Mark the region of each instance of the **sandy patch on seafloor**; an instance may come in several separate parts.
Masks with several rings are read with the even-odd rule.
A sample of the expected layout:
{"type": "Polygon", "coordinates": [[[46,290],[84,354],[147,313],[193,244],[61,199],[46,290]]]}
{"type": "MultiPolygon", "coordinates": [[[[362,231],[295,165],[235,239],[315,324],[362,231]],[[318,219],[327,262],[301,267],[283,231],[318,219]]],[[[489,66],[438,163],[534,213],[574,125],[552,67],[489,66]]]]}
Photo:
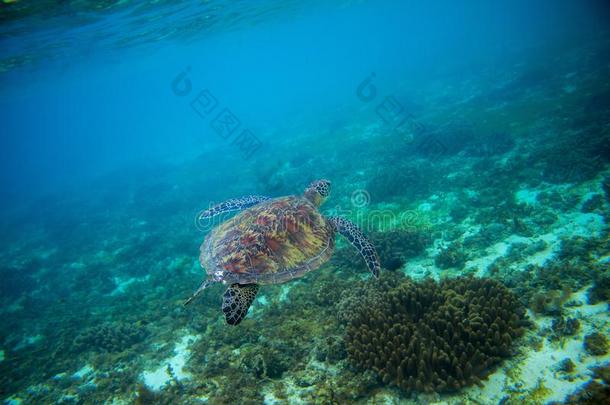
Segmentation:
{"type": "Polygon", "coordinates": [[[166,384],[170,383],[175,379],[179,381],[191,378],[191,374],[183,369],[191,354],[190,346],[201,337],[187,333],[181,337],[174,347],[174,356],[162,361],[159,366],[151,370],[146,370],[141,374],[141,378],[145,385],[152,390],[157,391],[162,389],[166,384]],[[171,366],[171,375],[169,370],[171,366]]]}
{"type": "MultiPolygon", "coordinates": [[[[610,336],[610,316],[608,310],[608,304],[604,302],[593,305],[584,304],[586,300],[586,288],[572,295],[571,302],[583,305],[563,308],[565,317],[577,318],[581,326],[577,334],[563,338],[563,345],[559,341],[549,342],[545,337],[539,350],[527,348],[515,358],[507,361],[485,381],[483,387],[472,387],[465,390],[461,395],[446,399],[451,403],[462,401],[477,401],[481,403],[497,402],[507,397],[528,401],[534,400],[544,403],[551,401],[564,401],[567,396],[576,392],[591,379],[592,368],[610,362],[610,352],[603,356],[591,356],[584,350],[583,337],[596,330],[610,336]],[[571,373],[562,372],[557,370],[558,363],[569,357],[575,365],[575,370],[571,373]]],[[[536,327],[527,334],[540,337],[540,331],[551,326],[552,317],[532,317],[536,327]]]]}

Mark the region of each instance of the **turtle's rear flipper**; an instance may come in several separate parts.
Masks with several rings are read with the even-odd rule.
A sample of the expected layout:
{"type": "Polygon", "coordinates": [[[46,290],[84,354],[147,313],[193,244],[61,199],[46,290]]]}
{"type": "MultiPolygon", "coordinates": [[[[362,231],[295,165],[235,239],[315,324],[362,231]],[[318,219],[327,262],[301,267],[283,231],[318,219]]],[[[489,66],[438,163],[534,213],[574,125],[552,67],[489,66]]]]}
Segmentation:
{"type": "Polygon", "coordinates": [[[222,310],[225,315],[226,322],[231,325],[236,325],[240,323],[246,315],[250,306],[255,298],[259,288],[259,284],[236,284],[231,285],[225,292],[223,296],[222,310]]]}

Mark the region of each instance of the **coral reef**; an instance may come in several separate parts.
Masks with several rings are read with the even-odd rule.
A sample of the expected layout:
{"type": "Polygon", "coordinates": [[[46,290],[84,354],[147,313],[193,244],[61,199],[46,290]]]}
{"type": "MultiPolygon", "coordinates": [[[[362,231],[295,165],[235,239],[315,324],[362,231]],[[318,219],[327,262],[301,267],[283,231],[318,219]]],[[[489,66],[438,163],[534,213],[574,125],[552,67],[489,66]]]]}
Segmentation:
{"type": "Polygon", "coordinates": [[[552,320],[551,329],[554,337],[558,339],[567,336],[571,336],[575,334],[579,331],[580,327],[580,323],[578,319],[574,318],[568,318],[560,317],[552,320]]]}
{"type": "Polygon", "coordinates": [[[535,313],[545,315],[560,315],[562,311],[562,306],[571,294],[571,290],[567,287],[562,290],[553,290],[535,293],[530,299],[529,306],[535,313]]]}
{"type": "Polygon", "coordinates": [[[241,358],[241,365],[246,372],[253,374],[258,378],[266,377],[271,378],[279,378],[290,366],[290,357],[286,355],[286,348],[281,348],[268,344],[262,344],[251,350],[245,350],[241,358]]]}
{"type": "Polygon", "coordinates": [[[463,246],[466,249],[483,249],[492,244],[506,237],[510,234],[510,228],[504,224],[496,223],[490,223],[490,224],[482,228],[479,232],[464,239],[463,246]]]}
{"type": "Polygon", "coordinates": [[[144,384],[139,384],[137,388],[137,396],[134,402],[134,405],[150,405],[157,404],[158,400],[157,395],[144,384]]]}
{"type": "Polygon", "coordinates": [[[591,380],[575,393],[568,397],[564,403],[569,404],[596,405],[610,403],[610,365],[607,364],[596,368],[593,371],[593,379],[591,380]]]}
{"type": "Polygon", "coordinates": [[[593,286],[589,289],[588,294],[588,301],[591,305],[601,301],[605,301],[610,303],[610,270],[606,270],[605,272],[600,271],[596,271],[593,276],[593,286]]]}
{"type": "Polygon", "coordinates": [[[582,212],[587,213],[594,212],[594,211],[603,209],[604,198],[599,194],[594,194],[589,198],[585,201],[583,202],[581,210],[582,212]]]}
{"type": "Polygon", "coordinates": [[[439,268],[444,269],[453,268],[462,269],[464,266],[467,259],[466,253],[462,246],[460,242],[454,242],[447,247],[443,248],[435,258],[435,263],[439,268]]]}
{"type": "Polygon", "coordinates": [[[584,347],[587,352],[588,353],[595,356],[599,356],[604,355],[608,352],[609,346],[607,337],[603,334],[598,332],[593,332],[593,333],[586,335],[584,339],[584,347]]]}
{"type": "Polygon", "coordinates": [[[325,361],[331,363],[335,363],[346,358],[347,354],[345,345],[343,340],[336,337],[332,337],[330,336],[324,339],[320,339],[314,350],[317,361],[325,361]]]}
{"type": "MultiPolygon", "coordinates": [[[[228,328],[221,322],[204,325],[205,335],[195,345],[190,363],[190,371],[203,381],[213,382],[202,388],[208,395],[211,403],[262,403],[263,399],[260,388],[262,383],[269,382],[276,386],[272,391],[274,396],[285,401],[288,396],[283,381],[287,373],[292,377],[301,381],[301,372],[304,376],[301,383],[317,393],[326,382],[322,381],[308,381],[313,373],[306,366],[311,359],[330,364],[336,364],[346,356],[343,341],[336,334],[338,327],[335,304],[339,299],[340,293],[348,288],[352,281],[344,279],[346,274],[331,266],[327,266],[310,274],[307,284],[294,282],[285,297],[279,300],[280,292],[286,286],[265,286],[265,299],[271,302],[265,308],[264,321],[253,316],[245,319],[239,328],[228,328]]],[[[354,392],[343,387],[340,395],[338,386],[333,386],[334,397],[350,397],[354,392]]],[[[359,377],[352,375],[353,382],[360,391],[366,388],[358,386],[359,377]]]]}
{"type": "Polygon", "coordinates": [[[608,203],[610,203],[610,177],[604,177],[604,179],[602,181],[602,190],[603,188],[605,198],[608,203]]]}
{"type": "Polygon", "coordinates": [[[387,289],[369,301],[361,302],[359,309],[353,309],[357,314],[349,321],[346,331],[346,340],[349,360],[359,369],[376,371],[384,383],[390,383],[404,389],[431,392],[452,391],[477,382],[488,374],[492,367],[511,354],[514,340],[523,334],[525,322],[524,309],[514,295],[497,281],[472,278],[457,278],[438,283],[428,280],[418,284],[407,279],[394,288],[387,289]]]}
{"type": "Polygon", "coordinates": [[[592,380],[584,385],[578,392],[569,396],[564,403],[568,404],[591,405],[610,404],[610,386],[607,384],[602,384],[596,381],[592,380]]]}
{"type": "MultiPolygon", "coordinates": [[[[287,403],[548,403],[572,392],[566,403],[609,403],[606,303],[610,300],[609,238],[610,206],[610,89],[610,37],[604,33],[603,45],[593,40],[568,55],[541,53],[542,59],[562,62],[533,67],[531,54],[508,68],[459,69],[455,80],[448,65],[437,80],[407,80],[392,89],[377,81],[378,98],[359,113],[329,110],[335,122],[329,129],[313,110],[287,120],[295,124],[260,127],[265,146],[248,163],[230,145],[207,141],[188,153],[195,159],[166,164],[152,159],[149,167],[126,167],[99,180],[68,187],[14,211],[1,211],[0,288],[0,398],[8,403],[109,403],[164,404],[287,403]],[[385,223],[365,229],[378,249],[384,270],[380,280],[371,279],[359,255],[340,241],[332,260],[325,266],[285,285],[263,287],[241,327],[228,329],[219,312],[223,285],[213,286],[187,311],[180,305],[202,278],[196,250],[205,232],[192,225],[198,210],[232,197],[253,193],[274,196],[302,193],[300,185],[316,177],[335,179],[336,187],[324,213],[334,215],[346,209],[372,219],[380,211],[385,223]],[[424,130],[387,132],[373,111],[390,90],[424,130]],[[514,353],[524,317],[517,300],[535,313],[536,328],[519,341],[519,354],[496,375],[509,377],[503,385],[495,377],[483,388],[441,396],[417,391],[453,391],[484,378],[505,357],[514,353]],[[498,279],[514,293],[492,281],[472,280],[414,283],[402,274],[413,272],[414,277],[457,275],[475,271],[498,279]],[[367,207],[356,206],[349,196],[357,189],[366,189],[371,197],[367,207]],[[161,387],[142,376],[156,371],[169,378],[161,387]],[[403,102],[408,97],[421,98],[417,109],[403,102]],[[413,212],[417,223],[396,221],[413,212]],[[179,346],[182,335],[197,337],[179,346]],[[385,220],[386,211],[397,219],[385,220]]],[[[11,177],[17,187],[20,171],[11,177]]]]}
{"type": "Polygon", "coordinates": [[[561,306],[569,297],[572,291],[576,291],[593,282],[593,287],[589,292],[589,299],[591,303],[604,299],[607,295],[606,278],[607,270],[605,265],[596,259],[609,249],[609,241],[602,238],[593,238],[573,237],[562,239],[560,247],[555,258],[548,260],[542,265],[527,265],[521,272],[505,272],[502,266],[493,269],[492,273],[515,291],[524,304],[529,305],[533,311],[541,314],[552,315],[561,313],[561,306]]]}
{"type": "Polygon", "coordinates": [[[456,154],[465,149],[470,147],[473,153],[480,152],[484,152],[488,149],[492,149],[493,141],[485,142],[481,142],[483,137],[478,136],[473,125],[468,122],[456,120],[440,126],[427,128],[426,132],[420,134],[414,140],[412,146],[412,150],[415,154],[434,160],[440,157],[447,157],[456,154]],[[482,143],[486,144],[483,147],[482,143]]]}
{"type": "Polygon", "coordinates": [[[429,162],[416,161],[418,162],[402,162],[374,173],[366,185],[366,189],[370,194],[372,202],[387,201],[399,196],[403,198],[412,199],[428,195],[435,183],[439,181],[438,176],[438,170],[429,162]]]}
{"type": "Polygon", "coordinates": [[[505,132],[496,132],[498,133],[480,135],[475,140],[473,144],[467,146],[465,150],[468,155],[480,157],[489,157],[506,153],[510,151],[515,146],[515,142],[512,136],[505,132]]]}
{"type": "Polygon", "coordinates": [[[86,329],[74,339],[74,349],[77,351],[85,351],[89,350],[105,352],[119,352],[129,348],[145,339],[148,333],[145,327],[140,327],[136,325],[122,324],[107,324],[86,329]]]}
{"type": "Polygon", "coordinates": [[[556,370],[565,373],[572,373],[575,369],[575,365],[573,361],[569,358],[566,358],[563,360],[557,365],[556,370]]]}

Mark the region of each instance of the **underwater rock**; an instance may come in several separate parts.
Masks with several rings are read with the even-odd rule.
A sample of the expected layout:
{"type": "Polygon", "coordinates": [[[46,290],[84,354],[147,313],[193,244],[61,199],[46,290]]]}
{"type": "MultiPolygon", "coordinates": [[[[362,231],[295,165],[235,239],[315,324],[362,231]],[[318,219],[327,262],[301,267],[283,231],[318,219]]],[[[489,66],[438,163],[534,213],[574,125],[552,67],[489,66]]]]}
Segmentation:
{"type": "Polygon", "coordinates": [[[78,351],[86,351],[90,350],[100,352],[119,352],[127,349],[144,340],[148,333],[147,328],[128,324],[107,324],[89,328],[85,330],[74,339],[74,349],[78,351]]]}
{"type": "Polygon", "coordinates": [[[539,145],[532,153],[530,157],[530,164],[540,170],[542,180],[555,184],[581,182],[592,179],[603,169],[610,156],[610,134],[593,125],[589,128],[579,128],[577,135],[567,133],[561,135],[552,142],[545,142],[539,139],[539,145]]]}
{"type": "Polygon", "coordinates": [[[231,374],[227,373],[225,378],[222,379],[221,387],[213,391],[210,397],[209,404],[259,404],[263,403],[263,395],[259,387],[260,381],[253,376],[247,373],[237,373],[231,374]]]}
{"type": "Polygon", "coordinates": [[[531,297],[529,305],[533,312],[544,315],[560,315],[562,312],[562,308],[563,304],[571,294],[571,290],[567,287],[562,290],[553,290],[542,292],[538,292],[531,297]]]}
{"type": "Polygon", "coordinates": [[[610,272],[604,272],[598,271],[594,273],[593,280],[593,285],[588,291],[587,295],[589,304],[595,304],[602,301],[610,302],[610,272]]]}
{"type": "Polygon", "coordinates": [[[565,403],[569,404],[592,405],[606,404],[610,403],[610,386],[607,384],[601,384],[596,381],[591,380],[581,389],[576,393],[568,397],[565,403]]]}
{"type": "Polygon", "coordinates": [[[292,184],[292,179],[290,175],[291,168],[287,162],[278,161],[271,164],[266,164],[261,167],[259,171],[256,172],[256,176],[258,181],[258,188],[264,193],[272,195],[280,194],[281,195],[290,193],[290,184],[292,184]]]}
{"type": "Polygon", "coordinates": [[[373,175],[367,183],[366,188],[371,197],[372,202],[385,201],[389,200],[395,197],[403,197],[411,200],[428,196],[438,180],[439,176],[439,169],[434,167],[428,162],[412,162],[410,163],[403,163],[380,169],[373,175]]]}
{"type": "Polygon", "coordinates": [[[491,372],[492,367],[511,354],[515,340],[522,335],[526,322],[524,309],[515,296],[498,281],[463,277],[437,283],[431,280],[415,283],[408,279],[394,287],[386,288],[371,301],[361,299],[360,306],[354,309],[355,314],[348,322],[345,336],[349,361],[361,370],[374,370],[385,384],[392,384],[408,391],[443,392],[457,390],[465,386],[477,383],[491,372]]]}
{"type": "Polygon", "coordinates": [[[477,157],[489,157],[503,154],[510,151],[515,145],[514,139],[506,132],[496,132],[498,133],[487,134],[477,137],[472,144],[468,145],[465,149],[466,154],[477,157]]]}
{"type": "Polygon", "coordinates": [[[427,128],[425,132],[418,134],[412,143],[412,152],[417,155],[424,157],[430,160],[435,160],[439,158],[453,156],[469,147],[474,147],[477,143],[476,139],[482,139],[475,131],[473,125],[468,122],[460,121],[454,121],[441,126],[427,128]]]}
{"type": "Polygon", "coordinates": [[[483,249],[505,238],[510,235],[510,229],[506,225],[498,223],[491,223],[481,228],[480,231],[473,235],[465,238],[463,243],[463,247],[470,250],[473,249],[483,249]]]}
{"type": "Polygon", "coordinates": [[[593,378],[588,382],[579,390],[567,398],[565,402],[567,404],[576,404],[591,405],[606,404],[610,403],[610,365],[606,364],[593,369],[593,378]]]}
{"type": "MultiPolygon", "coordinates": [[[[569,297],[571,291],[577,291],[593,282],[593,288],[589,290],[589,303],[594,303],[607,297],[606,275],[610,274],[606,270],[607,265],[598,261],[597,257],[603,256],[610,247],[610,241],[605,238],[595,238],[587,239],[580,237],[575,237],[568,239],[562,239],[561,247],[555,258],[548,260],[542,265],[527,265],[521,272],[507,272],[500,277],[505,284],[516,292],[524,304],[529,305],[535,312],[543,314],[560,314],[561,306],[569,297]]],[[[501,274],[504,270],[500,268],[496,271],[501,274]]]]}
{"type": "Polygon", "coordinates": [[[460,242],[456,242],[451,244],[447,247],[442,249],[439,254],[435,258],[435,262],[436,266],[442,269],[454,268],[461,269],[463,268],[467,259],[467,256],[460,242]]]}
{"type": "Polygon", "coordinates": [[[608,352],[608,341],[605,335],[598,332],[594,332],[585,336],[584,341],[584,347],[587,353],[591,355],[597,356],[604,355],[608,352]]]}
{"type": "Polygon", "coordinates": [[[584,201],[581,208],[581,212],[586,213],[594,212],[594,211],[603,209],[604,201],[603,196],[599,194],[595,194],[591,196],[585,201],[584,201]]]}
{"type": "Polygon", "coordinates": [[[596,114],[610,111],[610,90],[606,89],[607,90],[602,90],[590,96],[589,97],[583,108],[587,112],[596,114]]]}
{"type": "Polygon", "coordinates": [[[241,364],[244,371],[252,374],[258,378],[280,378],[285,371],[289,369],[290,364],[290,360],[285,354],[275,348],[268,345],[265,345],[257,347],[256,350],[250,350],[245,353],[241,360],[241,364]]]}
{"type": "Polygon", "coordinates": [[[144,384],[138,384],[137,391],[137,396],[134,402],[134,405],[152,405],[158,403],[158,399],[156,393],[151,390],[144,384]]]}
{"type": "Polygon", "coordinates": [[[605,198],[608,203],[610,203],[610,177],[605,177],[602,182],[602,188],[604,192],[605,198]]]}
{"type": "Polygon", "coordinates": [[[610,403],[610,365],[606,364],[593,369],[593,378],[578,391],[567,398],[565,403],[570,404],[580,404],[591,405],[606,404],[610,403]]]}
{"type": "Polygon", "coordinates": [[[558,339],[565,336],[571,336],[575,334],[579,331],[580,327],[580,323],[578,319],[574,318],[568,318],[560,317],[553,320],[552,323],[551,328],[553,335],[553,337],[558,339]]]}
{"type": "Polygon", "coordinates": [[[345,345],[343,340],[334,336],[330,336],[324,339],[320,339],[314,350],[315,351],[316,359],[319,361],[326,361],[330,363],[335,363],[346,358],[347,354],[345,345]]]}
{"type": "Polygon", "coordinates": [[[610,384],[610,363],[605,363],[593,369],[594,375],[594,377],[601,380],[606,384],[610,384]]]}
{"type": "Polygon", "coordinates": [[[560,250],[558,253],[558,259],[568,260],[579,259],[585,261],[590,261],[593,255],[599,246],[605,242],[594,238],[586,238],[579,236],[561,240],[560,250]]]}
{"type": "Polygon", "coordinates": [[[468,217],[468,216],[472,210],[472,209],[465,205],[461,204],[457,201],[451,208],[449,212],[449,214],[455,223],[459,223],[463,221],[464,219],[468,217]]]}
{"type": "Polygon", "coordinates": [[[510,82],[500,87],[506,91],[524,92],[528,91],[535,87],[540,87],[544,85],[552,78],[555,73],[546,67],[531,67],[519,72],[510,82]]]}
{"type": "Polygon", "coordinates": [[[245,370],[246,371],[251,373],[258,378],[267,377],[267,368],[266,363],[264,357],[259,353],[246,356],[242,360],[242,364],[245,370]]]}
{"type": "Polygon", "coordinates": [[[556,370],[560,372],[568,373],[572,373],[575,369],[575,365],[573,361],[569,358],[566,358],[563,360],[557,365],[556,370]]]}

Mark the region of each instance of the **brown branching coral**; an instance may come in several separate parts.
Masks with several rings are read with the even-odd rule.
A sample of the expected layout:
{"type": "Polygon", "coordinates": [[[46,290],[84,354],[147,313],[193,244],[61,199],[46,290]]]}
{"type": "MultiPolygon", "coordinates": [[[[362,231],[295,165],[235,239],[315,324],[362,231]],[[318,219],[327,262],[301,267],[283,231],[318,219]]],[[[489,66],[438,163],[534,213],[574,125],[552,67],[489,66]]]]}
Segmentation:
{"type": "Polygon", "coordinates": [[[361,304],[349,322],[346,331],[346,341],[349,360],[360,369],[373,369],[385,383],[390,383],[404,389],[431,392],[452,391],[477,382],[488,374],[492,367],[511,354],[514,340],[522,334],[525,323],[525,311],[515,296],[500,283],[492,280],[465,277],[436,283],[430,280],[418,284],[407,279],[394,288],[387,289],[380,295],[374,295],[372,300],[361,304]]]}
{"type": "Polygon", "coordinates": [[[370,279],[357,283],[353,283],[351,287],[343,291],[335,307],[336,309],[335,313],[339,322],[344,325],[354,321],[360,315],[359,311],[353,310],[361,307],[365,303],[373,305],[384,300],[384,296],[385,292],[397,285],[405,279],[404,275],[399,272],[382,272],[381,276],[378,280],[370,279]]]}

